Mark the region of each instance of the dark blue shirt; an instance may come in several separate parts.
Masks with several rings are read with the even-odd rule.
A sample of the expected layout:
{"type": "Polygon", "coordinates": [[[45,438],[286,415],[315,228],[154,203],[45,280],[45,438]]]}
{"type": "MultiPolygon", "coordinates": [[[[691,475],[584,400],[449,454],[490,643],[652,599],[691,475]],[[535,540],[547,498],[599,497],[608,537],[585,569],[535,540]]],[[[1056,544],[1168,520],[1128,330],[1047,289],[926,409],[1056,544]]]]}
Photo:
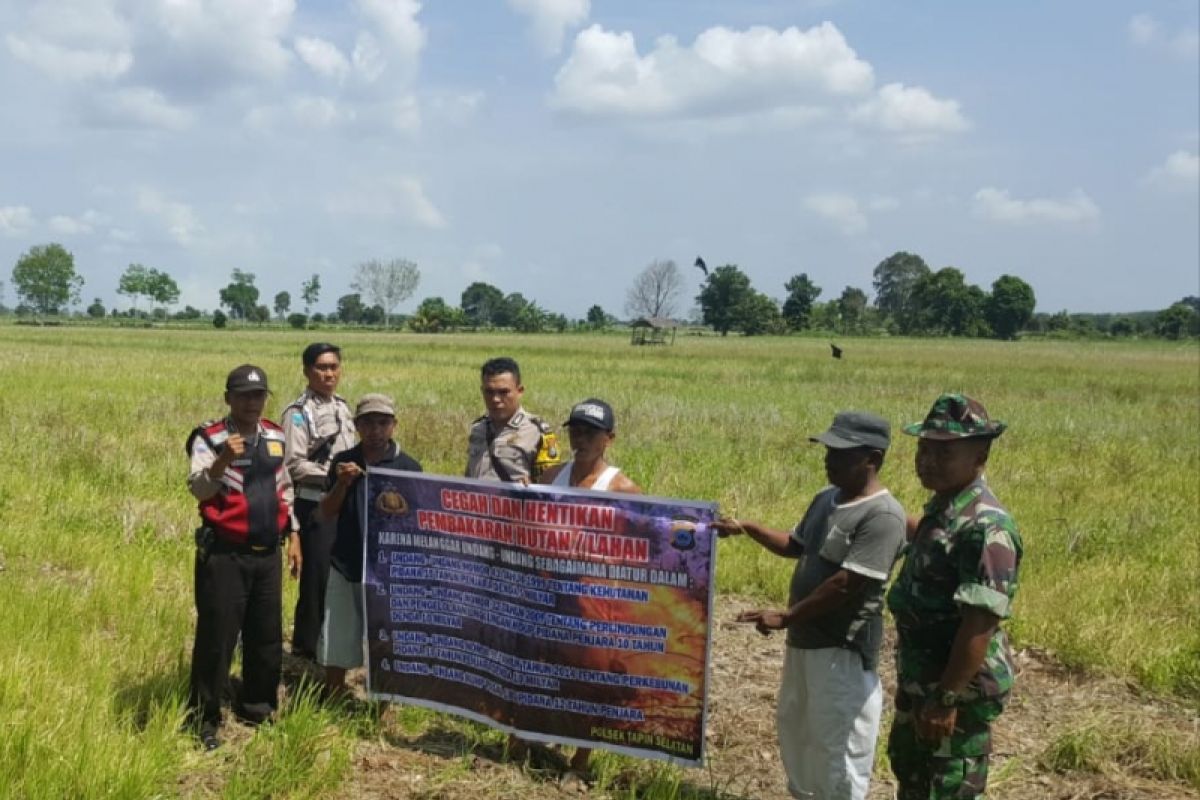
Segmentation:
{"type": "MultiPolygon", "coordinates": [[[[348,491],[338,516],[336,537],[331,554],[331,565],[351,583],[361,583],[363,579],[363,550],[364,546],[360,513],[366,485],[363,476],[348,491]]],[[[422,467],[416,460],[398,449],[394,442],[389,442],[385,457],[370,466],[421,473],[422,467]]],[[[361,442],[352,448],[337,454],[331,462],[325,485],[325,492],[331,491],[337,479],[337,466],[342,463],[353,462],[365,471],[367,467],[361,442]]]]}

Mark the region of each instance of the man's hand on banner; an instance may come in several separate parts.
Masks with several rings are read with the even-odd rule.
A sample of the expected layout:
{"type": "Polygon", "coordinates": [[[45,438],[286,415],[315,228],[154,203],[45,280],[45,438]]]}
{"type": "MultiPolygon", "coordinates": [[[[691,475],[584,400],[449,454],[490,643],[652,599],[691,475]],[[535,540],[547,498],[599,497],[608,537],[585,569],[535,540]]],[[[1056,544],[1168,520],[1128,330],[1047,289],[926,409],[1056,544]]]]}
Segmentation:
{"type": "Polygon", "coordinates": [[[352,462],[342,462],[337,465],[337,482],[345,488],[349,487],[363,474],[363,470],[356,464],[352,462]]]}
{"type": "Polygon", "coordinates": [[[719,538],[723,538],[746,533],[745,529],[738,520],[728,517],[723,517],[714,521],[711,526],[717,533],[719,538]]]}
{"type": "Polygon", "coordinates": [[[739,613],[735,621],[742,623],[755,623],[757,630],[764,636],[769,635],[772,631],[784,629],[787,625],[785,612],[765,610],[753,610],[739,613]]]}

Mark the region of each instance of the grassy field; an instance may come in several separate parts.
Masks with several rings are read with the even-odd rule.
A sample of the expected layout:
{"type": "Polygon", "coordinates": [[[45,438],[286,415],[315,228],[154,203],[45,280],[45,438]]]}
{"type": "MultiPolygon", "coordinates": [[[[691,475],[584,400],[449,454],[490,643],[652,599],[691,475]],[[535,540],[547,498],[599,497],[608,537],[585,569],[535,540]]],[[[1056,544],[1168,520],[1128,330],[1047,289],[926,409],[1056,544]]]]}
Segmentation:
{"type": "MultiPolygon", "coordinates": [[[[820,447],[807,442],[841,407],[872,409],[898,424],[920,419],[939,391],[965,389],[1012,426],[995,449],[988,477],[1021,526],[1027,550],[1013,631],[1019,644],[1050,648],[1068,665],[1128,677],[1148,689],[1200,707],[1200,549],[1196,537],[1200,492],[1200,353],[1196,344],[1009,343],[937,340],[849,340],[841,362],[819,340],[682,338],[672,348],[630,348],[623,337],[337,334],[346,351],[344,395],[388,391],[402,408],[398,436],[429,471],[458,474],[463,464],[467,424],[480,413],[477,367],[488,356],[511,353],[523,364],[528,408],[557,424],[575,401],[595,394],[612,402],[619,417],[615,461],[654,494],[717,500],[727,512],[790,527],[823,481],[820,447]]],[[[265,367],[276,390],[274,413],[302,388],[298,353],[313,334],[286,332],[0,329],[0,380],[4,405],[0,439],[0,797],[145,797],[214,792],[231,797],[320,797],[344,780],[355,726],[370,725],[302,698],[283,719],[215,767],[204,764],[191,739],[179,733],[192,628],[191,535],[196,510],[184,487],[184,441],[191,426],[222,411],[221,385],[228,368],[248,360],[265,367]],[[214,770],[235,779],[193,783],[197,775],[214,770]]],[[[777,600],[785,596],[790,568],[741,539],[721,544],[719,589],[777,600]]],[[[912,472],[913,440],[898,435],[883,477],[908,510],[918,510],[925,497],[912,472]]],[[[642,797],[671,797],[672,774],[659,771],[640,788],[642,797]]],[[[401,724],[420,725],[422,717],[406,713],[401,724]]]]}

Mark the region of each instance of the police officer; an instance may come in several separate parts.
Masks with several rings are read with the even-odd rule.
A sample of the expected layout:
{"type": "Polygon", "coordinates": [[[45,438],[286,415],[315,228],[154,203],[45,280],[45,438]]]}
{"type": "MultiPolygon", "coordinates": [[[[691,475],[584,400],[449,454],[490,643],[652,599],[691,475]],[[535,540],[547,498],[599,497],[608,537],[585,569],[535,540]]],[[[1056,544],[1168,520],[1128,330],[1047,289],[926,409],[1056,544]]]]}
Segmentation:
{"type": "Polygon", "coordinates": [[[481,367],[481,387],[486,413],[471,424],[468,445],[468,458],[465,474],[468,478],[527,483],[534,481],[547,467],[560,463],[561,459],[556,436],[547,424],[521,407],[521,399],[524,391],[518,363],[510,357],[492,358],[481,367]]]}
{"type": "Polygon", "coordinates": [[[332,522],[321,522],[313,516],[323,490],[331,458],[355,445],[355,432],[353,416],[346,401],[335,393],[342,374],[341,349],[331,343],[319,342],[308,345],[302,353],[303,372],[307,381],[306,390],[282,412],[281,423],[285,438],[285,457],[288,470],[295,486],[296,502],[295,513],[300,525],[301,547],[306,568],[301,576],[294,618],[291,653],[305,658],[314,659],[324,612],[325,592],[330,566],[330,553],[336,533],[332,522]]]}
{"type": "MultiPolygon", "coordinates": [[[[496,357],[485,362],[481,368],[481,390],[486,412],[472,423],[468,440],[468,458],[464,476],[470,478],[527,484],[537,480],[546,469],[561,462],[556,436],[543,420],[526,412],[520,404],[524,392],[518,363],[510,357],[496,357]]],[[[524,742],[514,735],[507,740],[508,755],[515,760],[522,760],[528,752],[524,742]]]]}
{"type": "Polygon", "coordinates": [[[204,747],[210,751],[219,745],[220,706],[239,633],[243,644],[242,691],[233,710],[252,725],[268,720],[276,709],[282,657],[282,593],[279,548],[282,537],[288,538],[287,556],[292,577],[299,575],[302,558],[291,510],[292,484],[284,463],[284,437],[279,427],[261,417],[269,391],[265,371],[248,363],[232,370],[227,377],[224,396],[230,412],[222,419],[206,422],[192,431],[185,446],[190,457],[189,488],[198,501],[202,525],[198,529],[194,579],[197,622],[192,660],[189,708],[204,747]]]}
{"type": "Polygon", "coordinates": [[[934,493],[924,509],[902,569],[887,598],[898,628],[896,711],[888,745],[890,763],[899,785],[898,800],[934,800],[981,797],[985,792],[991,743],[991,725],[1003,710],[1015,679],[1012,656],[1000,622],[1011,615],[1023,546],[1015,522],[992,493],[983,476],[993,440],[1003,434],[1005,423],[991,419],[981,403],[963,394],[944,394],[936,400],[923,422],[905,427],[905,433],[917,436],[916,472],[923,486],[934,493]]]}

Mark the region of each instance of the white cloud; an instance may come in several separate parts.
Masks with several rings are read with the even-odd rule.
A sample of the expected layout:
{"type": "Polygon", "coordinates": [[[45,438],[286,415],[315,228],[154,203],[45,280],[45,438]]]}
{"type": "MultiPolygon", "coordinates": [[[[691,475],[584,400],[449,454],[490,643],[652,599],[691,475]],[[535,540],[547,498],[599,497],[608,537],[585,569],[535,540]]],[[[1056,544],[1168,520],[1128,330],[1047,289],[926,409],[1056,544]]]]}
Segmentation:
{"type": "Polygon", "coordinates": [[[257,0],[251,3],[240,0],[170,0],[154,5],[151,14],[139,14],[139,36],[142,46],[153,51],[160,63],[157,70],[169,76],[195,78],[200,70],[228,77],[272,78],[281,75],[289,64],[291,56],[282,39],[290,25],[295,9],[295,0],[257,0]],[[152,43],[146,37],[156,37],[152,43]]]}
{"type": "Polygon", "coordinates": [[[394,219],[431,229],[447,228],[447,222],[442,214],[428,197],[420,181],[407,175],[353,186],[332,195],[325,205],[329,213],[336,215],[394,219]]]}
{"type": "Polygon", "coordinates": [[[1013,199],[1007,190],[986,187],[979,190],[974,197],[974,214],[983,219],[1005,223],[1026,223],[1047,222],[1077,224],[1094,222],[1099,218],[1100,209],[1083,190],[1077,190],[1065,199],[1037,198],[1025,199],[1013,199]]]}
{"type": "Polygon", "coordinates": [[[160,91],[146,87],[131,87],[93,95],[81,102],[81,113],[86,121],[99,127],[132,128],[146,127],[174,131],[184,130],[192,124],[194,117],[190,110],[173,105],[160,91]]]}
{"type": "Polygon", "coordinates": [[[877,195],[870,198],[867,205],[870,210],[882,212],[896,210],[900,204],[896,198],[888,196],[877,195]]]}
{"type": "Polygon", "coordinates": [[[953,100],[942,100],[934,97],[923,87],[907,87],[899,83],[892,83],[881,87],[876,96],[862,104],[852,112],[852,119],[890,133],[919,138],[924,136],[960,132],[969,128],[969,124],[960,111],[958,102],[953,100]]]}
{"type": "Polygon", "coordinates": [[[803,202],[805,208],[826,220],[835,224],[843,234],[848,236],[864,232],[868,226],[868,222],[856,199],[848,194],[834,193],[809,195],[803,202]]]}
{"type": "Polygon", "coordinates": [[[48,225],[53,232],[63,235],[79,235],[92,233],[97,225],[105,223],[107,218],[99,212],[89,209],[77,218],[66,215],[56,215],[50,218],[48,225]]]}
{"type": "Polygon", "coordinates": [[[352,60],[356,73],[369,83],[376,81],[386,68],[386,62],[377,40],[370,33],[363,32],[358,35],[352,55],[352,60]]]}
{"type": "Polygon", "coordinates": [[[1148,45],[1158,36],[1159,30],[1158,24],[1151,16],[1144,14],[1138,14],[1131,18],[1128,25],[1128,29],[1130,40],[1133,44],[1141,46],[1148,45]]]}
{"type": "Polygon", "coordinates": [[[533,35],[541,51],[548,55],[557,55],[561,50],[566,31],[577,27],[587,20],[590,13],[590,0],[508,0],[508,4],[514,11],[531,18],[533,35]]]}
{"type": "Polygon", "coordinates": [[[1168,47],[1171,53],[1182,60],[1193,60],[1200,56],[1200,33],[1194,30],[1189,31],[1182,31],[1174,36],[1169,42],[1168,47]]]}
{"type": "Polygon", "coordinates": [[[827,22],[807,30],[791,27],[781,31],[759,25],[740,32],[717,26],[701,33],[690,47],[681,46],[673,36],[660,37],[649,54],[639,55],[632,32],[613,33],[595,24],[578,34],[568,59],[556,76],[552,103],[558,108],[586,115],[625,117],[679,117],[735,115],[825,103],[831,98],[863,95],[873,87],[873,67],[858,57],[835,26],[827,22]]]}
{"type": "Polygon", "coordinates": [[[1128,24],[1129,41],[1135,46],[1160,50],[1182,60],[1193,60],[1200,56],[1200,33],[1193,29],[1179,30],[1173,34],[1166,32],[1157,20],[1146,14],[1138,14],[1131,18],[1128,24]]]}
{"type": "Polygon", "coordinates": [[[407,70],[414,71],[421,51],[425,45],[426,33],[424,27],[416,20],[423,4],[417,0],[358,0],[358,7],[362,14],[375,25],[385,41],[391,44],[393,54],[399,58],[401,66],[407,70]]]}
{"type": "Polygon", "coordinates": [[[19,236],[28,232],[36,223],[30,207],[22,206],[0,206],[0,235],[11,236],[19,236]]]}
{"type": "Polygon", "coordinates": [[[34,35],[22,36],[10,34],[5,37],[6,44],[13,57],[28,64],[54,79],[69,81],[81,81],[93,79],[113,80],[127,73],[135,61],[132,54],[128,49],[110,50],[95,48],[76,49],[63,46],[34,35]]]}
{"type": "Polygon", "coordinates": [[[204,226],[200,223],[191,207],[184,203],[170,200],[153,188],[143,187],[137,192],[137,205],[140,211],[156,219],[165,229],[168,234],[181,246],[188,247],[193,244],[197,236],[204,233],[204,226]]]}
{"type": "Polygon", "coordinates": [[[1200,155],[1184,150],[1178,150],[1168,156],[1165,162],[1151,170],[1147,177],[1149,182],[1165,188],[1188,189],[1195,191],[1200,188],[1200,155]]]}
{"type": "Polygon", "coordinates": [[[350,62],[334,44],[317,37],[303,37],[297,37],[293,46],[303,62],[318,75],[340,81],[344,79],[350,68],[350,62]]]}

